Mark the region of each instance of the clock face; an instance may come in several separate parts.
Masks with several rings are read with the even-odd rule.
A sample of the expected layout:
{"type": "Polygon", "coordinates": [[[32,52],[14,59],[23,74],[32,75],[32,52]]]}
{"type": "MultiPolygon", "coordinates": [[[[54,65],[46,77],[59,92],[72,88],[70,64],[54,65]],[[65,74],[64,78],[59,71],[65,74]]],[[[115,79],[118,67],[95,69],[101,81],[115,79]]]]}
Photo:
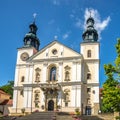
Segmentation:
{"type": "Polygon", "coordinates": [[[26,52],[25,52],[21,54],[21,59],[24,61],[26,61],[29,57],[28,53],[26,52]]]}

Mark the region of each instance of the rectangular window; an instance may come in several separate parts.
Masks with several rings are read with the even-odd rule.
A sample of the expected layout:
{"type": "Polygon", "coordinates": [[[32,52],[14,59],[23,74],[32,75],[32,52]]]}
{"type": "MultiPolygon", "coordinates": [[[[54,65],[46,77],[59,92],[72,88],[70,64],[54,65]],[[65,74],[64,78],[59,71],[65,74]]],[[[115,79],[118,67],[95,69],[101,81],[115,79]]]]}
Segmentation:
{"type": "Polygon", "coordinates": [[[68,102],[65,102],[65,107],[68,107],[68,102]]]}
{"type": "Polygon", "coordinates": [[[87,93],[91,92],[91,88],[87,88],[87,93]]]}

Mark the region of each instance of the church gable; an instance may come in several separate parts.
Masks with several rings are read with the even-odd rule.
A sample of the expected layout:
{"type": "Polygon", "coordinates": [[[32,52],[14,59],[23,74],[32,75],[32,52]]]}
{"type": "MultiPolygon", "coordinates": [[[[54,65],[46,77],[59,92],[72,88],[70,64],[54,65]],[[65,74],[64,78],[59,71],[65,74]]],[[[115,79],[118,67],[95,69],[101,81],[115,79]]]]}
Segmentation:
{"type": "Polygon", "coordinates": [[[54,58],[58,58],[65,57],[63,58],[70,57],[78,57],[82,55],[78,53],[70,48],[69,48],[62,44],[56,41],[53,42],[41,50],[35,55],[30,58],[31,60],[46,59],[54,58]]]}

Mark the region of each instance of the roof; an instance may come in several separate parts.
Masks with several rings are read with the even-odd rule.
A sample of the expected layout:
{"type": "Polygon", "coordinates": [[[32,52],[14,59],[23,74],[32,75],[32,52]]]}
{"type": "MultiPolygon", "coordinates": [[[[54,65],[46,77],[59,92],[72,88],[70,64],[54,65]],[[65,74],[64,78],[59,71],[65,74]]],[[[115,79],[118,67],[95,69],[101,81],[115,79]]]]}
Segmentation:
{"type": "Polygon", "coordinates": [[[10,95],[5,92],[1,89],[0,90],[0,94],[4,94],[10,96],[10,95]]]}
{"type": "Polygon", "coordinates": [[[3,101],[0,103],[0,105],[13,105],[13,100],[11,99],[7,99],[3,101]]]}

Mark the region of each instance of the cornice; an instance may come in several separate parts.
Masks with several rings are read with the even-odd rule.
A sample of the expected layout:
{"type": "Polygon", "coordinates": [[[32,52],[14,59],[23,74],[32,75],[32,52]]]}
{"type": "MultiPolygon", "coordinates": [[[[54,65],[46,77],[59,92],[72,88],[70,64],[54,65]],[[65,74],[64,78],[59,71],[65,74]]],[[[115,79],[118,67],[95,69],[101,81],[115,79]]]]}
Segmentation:
{"type": "Polygon", "coordinates": [[[71,62],[76,61],[80,62],[82,59],[82,57],[81,56],[77,56],[75,57],[64,57],[60,58],[62,57],[54,58],[42,59],[38,59],[30,61],[28,61],[33,63],[40,62],[53,62],[58,61],[56,62],[69,61],[73,61],[71,62]]]}

